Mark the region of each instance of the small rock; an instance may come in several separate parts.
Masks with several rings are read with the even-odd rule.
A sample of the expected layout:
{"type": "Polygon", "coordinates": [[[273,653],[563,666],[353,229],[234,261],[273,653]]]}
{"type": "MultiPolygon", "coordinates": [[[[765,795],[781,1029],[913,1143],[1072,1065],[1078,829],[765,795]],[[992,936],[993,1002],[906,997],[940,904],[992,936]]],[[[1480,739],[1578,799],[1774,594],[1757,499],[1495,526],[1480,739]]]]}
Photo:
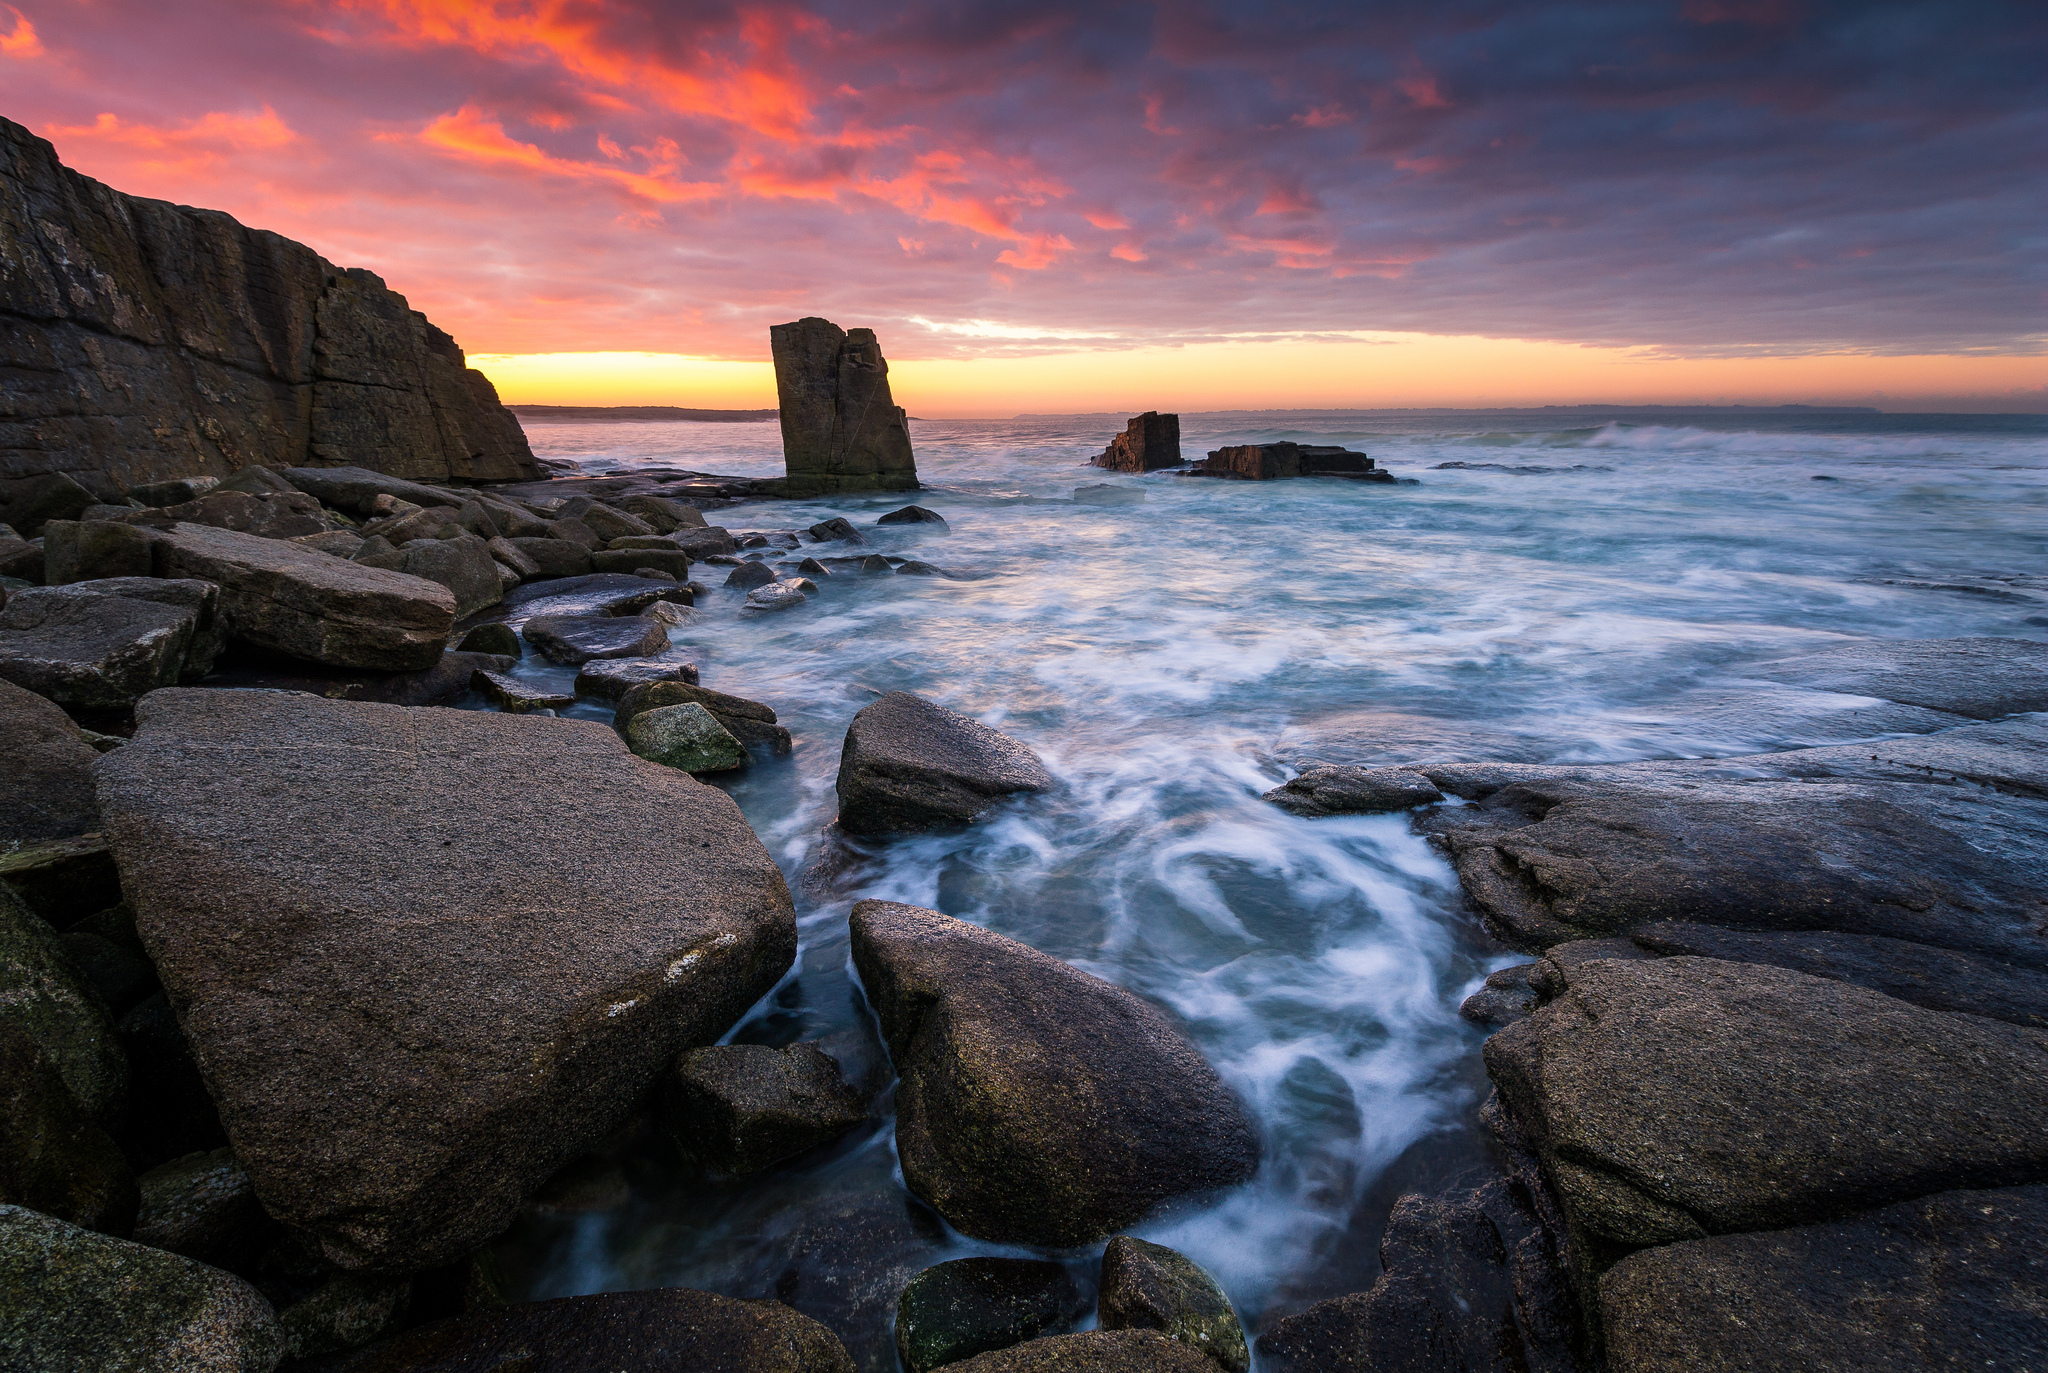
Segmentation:
{"type": "Polygon", "coordinates": [[[648,710],[634,716],[624,732],[629,746],[638,756],[692,773],[711,773],[747,767],[752,762],[744,746],[700,705],[689,703],[648,710]]]}
{"type": "Polygon", "coordinates": [[[678,528],[671,540],[693,560],[704,561],[716,556],[729,556],[738,552],[738,544],[730,532],[715,525],[700,529],[678,528]]]}
{"type": "Polygon", "coordinates": [[[92,493],[71,478],[60,473],[49,473],[12,480],[0,481],[0,522],[16,530],[23,539],[34,539],[42,534],[45,523],[50,520],[73,520],[96,500],[92,493]]]}
{"type": "Polygon", "coordinates": [[[549,537],[518,537],[505,539],[506,543],[537,570],[528,574],[520,564],[511,564],[525,576],[547,578],[568,578],[589,575],[592,569],[589,551],[585,546],[571,541],[549,537]]]}
{"type": "Polygon", "coordinates": [[[937,577],[956,579],[955,575],[927,562],[914,559],[907,559],[896,564],[895,570],[898,575],[937,577]]]}
{"type": "Polygon", "coordinates": [[[98,828],[98,814],[90,769],[98,756],[63,710],[45,698],[0,677],[0,754],[8,764],[0,770],[0,848],[82,835],[98,828]]]}
{"type": "Polygon", "coordinates": [[[809,527],[805,532],[816,542],[843,542],[856,544],[865,543],[865,539],[845,517],[834,517],[809,527]]]}
{"type": "Polygon", "coordinates": [[[576,666],[596,658],[642,658],[668,647],[667,629],[661,623],[638,616],[601,616],[539,615],[527,620],[522,629],[523,636],[552,661],[576,666]]]}
{"type": "Polygon", "coordinates": [[[1018,942],[930,910],[872,900],[856,903],[851,916],[852,956],[901,1078],[896,1096],[898,1156],[909,1188],[968,1235],[997,1242],[1062,1247],[1089,1242],[1126,1227],[1169,1198],[1235,1185],[1251,1175],[1260,1156],[1256,1135],[1243,1107],[1188,1040],[1148,1001],[1018,942]]]}
{"type": "Polygon", "coordinates": [[[243,1272],[281,1237],[281,1230],[262,1208],[248,1177],[229,1148],[190,1154],[155,1167],[139,1177],[141,1204],[133,1235],[135,1241],[221,1268],[243,1272]]]}
{"type": "Polygon", "coordinates": [[[1206,1271],[1173,1249],[1128,1236],[1112,1238],[1103,1255],[1098,1303],[1102,1329],[1153,1329],[1205,1353],[1230,1373],[1248,1373],[1250,1356],[1241,1325],[1226,1295],[1206,1271]]]}
{"type": "Polygon", "coordinates": [[[362,549],[366,541],[362,536],[347,530],[330,530],[324,532],[299,536],[291,540],[303,546],[314,548],[329,555],[352,560],[362,549]]]}
{"type": "Polygon", "coordinates": [[[743,610],[758,612],[769,612],[790,609],[805,603],[808,598],[800,582],[792,580],[781,580],[759,587],[749,593],[743,606],[743,610]]]}
{"type": "Polygon", "coordinates": [[[500,621],[479,625],[469,631],[457,646],[457,651],[485,653],[516,658],[523,656],[523,650],[519,636],[507,625],[500,621]]]}
{"type": "Polygon", "coordinates": [[[37,1045],[87,1114],[105,1126],[117,1121],[128,1102],[129,1066],[116,1035],[115,1023],[93,989],[83,980],[53,930],[6,887],[0,887],[0,1021],[16,1026],[37,1045]]]}
{"type": "MultiPolygon", "coordinates": [[[[635,686],[658,682],[679,682],[693,684],[699,679],[695,664],[681,660],[657,659],[635,660],[601,659],[582,665],[573,686],[577,694],[617,701],[635,686]]],[[[648,608],[647,615],[666,623],[673,623],[665,612],[692,614],[688,609],[663,602],[658,602],[648,608]]]]}
{"type": "Polygon", "coordinates": [[[1186,1345],[1150,1331],[1100,1331],[1043,1337],[1004,1349],[990,1352],[950,1366],[958,1373],[1214,1373],[1215,1365],[1204,1355],[1186,1345]]]}
{"type": "Polygon", "coordinates": [[[904,1289],[897,1305],[896,1339],[899,1356],[908,1373],[922,1373],[984,1353],[1017,1345],[1074,1323],[1088,1310],[1086,1301],[1062,1265],[1049,1261],[975,1256],[939,1264],[919,1272],[904,1289]]]}
{"type": "Polygon", "coordinates": [[[828,577],[832,575],[829,568],[815,558],[806,556],[797,565],[797,570],[809,576],[816,577],[828,577]]]}
{"type": "Polygon", "coordinates": [[[540,563],[507,538],[499,537],[487,541],[487,548],[494,560],[524,580],[539,578],[542,574],[542,568],[540,563]]]}
{"type": "Polygon", "coordinates": [[[593,570],[600,573],[624,573],[636,575],[642,569],[652,569],[677,581],[688,576],[691,559],[689,554],[679,549],[626,548],[613,550],[595,550],[589,554],[593,570]]]}
{"type": "Polygon", "coordinates": [[[743,1301],[682,1288],[658,1288],[517,1304],[475,1312],[415,1329],[369,1348],[310,1364],[307,1373],[614,1373],[726,1373],[854,1373],[854,1365],[830,1330],[773,1300],[743,1301]]]}
{"type": "Polygon", "coordinates": [[[879,516],[877,525],[920,524],[932,524],[946,529],[948,523],[938,512],[918,505],[910,505],[879,516]]]}
{"type": "Polygon", "coordinates": [[[134,1223],[138,1205],[137,1183],[117,1143],[83,1110],[57,1070],[29,1032],[8,1020],[0,1020],[0,1203],[23,1206],[91,1229],[126,1235],[134,1223]]]}
{"type": "Polygon", "coordinates": [[[1313,766],[1280,787],[1265,793],[1261,798],[1299,816],[1313,817],[1398,811],[1439,802],[1445,798],[1435,785],[1420,774],[1397,767],[1369,769],[1345,766],[1313,766]]]}
{"type": "Polygon", "coordinates": [[[1142,489],[1104,483],[1076,488],[1072,497],[1077,503],[1101,506],[1118,506],[1141,504],[1148,498],[1142,489]]]}
{"type": "Polygon", "coordinates": [[[480,669],[472,675],[472,686],[507,713],[528,713],[533,711],[558,709],[574,704],[575,697],[531,686],[502,673],[480,669]]]}
{"type": "Polygon", "coordinates": [[[751,561],[741,563],[729,574],[724,585],[750,591],[773,583],[776,579],[774,571],[764,562],[751,561]]]}
{"type": "Polygon", "coordinates": [[[693,605],[664,601],[658,601],[646,607],[642,614],[672,628],[690,624],[702,617],[693,605]]]}
{"type": "Polygon", "coordinates": [[[0,1206],[0,1286],[9,1296],[0,1306],[0,1346],[11,1367],[34,1373],[90,1369],[97,1373],[271,1373],[284,1353],[285,1337],[268,1302],[244,1280],[178,1255],[94,1233],[15,1206],[0,1206]]]}
{"type": "Polygon", "coordinates": [[[708,1047],[689,1051],[679,1057],[657,1090],[661,1127],[683,1157],[710,1171],[730,1175],[754,1173],[834,1139],[865,1120],[864,1102],[842,1079],[837,1063],[812,1044],[801,1043],[779,1048],[747,1044],[708,1047]]]}
{"type": "Polygon", "coordinates": [[[344,1274],[331,1278],[313,1294],[276,1313],[286,1336],[288,1358],[301,1359],[355,1348],[394,1332],[404,1321],[413,1288],[409,1280],[374,1275],[344,1274]]]}
{"type": "Polygon", "coordinates": [[[1482,988],[1466,998],[1460,1005],[1460,1015],[1466,1020],[1488,1027],[1499,1028],[1525,1018],[1537,1008],[1540,998],[1530,984],[1530,976],[1539,964],[1528,962],[1489,973],[1482,988]]]}
{"type": "Polygon", "coordinates": [[[937,704],[906,692],[892,692],[860,710],[851,722],[843,748],[837,783],[840,826],[851,834],[882,835],[971,822],[1004,796],[1048,790],[1054,781],[1036,755],[1010,737],[937,704]]]}
{"type": "Polygon", "coordinates": [[[781,756],[792,752],[793,742],[789,731],[776,723],[776,712],[768,705],[683,682],[656,682],[630,688],[620,699],[615,716],[615,726],[623,731],[636,714],[659,707],[689,702],[705,706],[726,730],[750,748],[761,748],[781,756]]]}
{"type": "Polygon", "coordinates": [[[42,584],[45,576],[45,555],[43,541],[39,538],[32,542],[21,539],[5,526],[0,524],[0,585],[14,590],[42,584]]]}
{"type": "Polygon", "coordinates": [[[567,516],[553,521],[549,528],[549,537],[557,541],[570,543],[582,549],[587,556],[590,551],[604,546],[606,540],[582,520],[572,516],[567,516]]]}

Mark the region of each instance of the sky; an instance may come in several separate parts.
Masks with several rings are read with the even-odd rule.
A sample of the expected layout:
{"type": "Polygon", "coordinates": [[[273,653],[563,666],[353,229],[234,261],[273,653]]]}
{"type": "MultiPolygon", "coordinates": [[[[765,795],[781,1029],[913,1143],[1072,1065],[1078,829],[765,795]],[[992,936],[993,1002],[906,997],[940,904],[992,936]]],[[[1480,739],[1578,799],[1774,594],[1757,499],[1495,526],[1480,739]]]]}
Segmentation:
{"type": "Polygon", "coordinates": [[[1577,403],[1851,403],[1901,410],[2048,410],[2048,5],[1991,0],[1856,4],[1809,0],[1429,0],[1425,3],[668,3],[661,0],[0,0],[0,112],[53,142],[68,165],[132,193],[221,209],[379,274],[460,341],[514,403],[773,405],[767,326],[811,313],[878,330],[899,400],[926,416],[1093,410],[1577,403]]]}

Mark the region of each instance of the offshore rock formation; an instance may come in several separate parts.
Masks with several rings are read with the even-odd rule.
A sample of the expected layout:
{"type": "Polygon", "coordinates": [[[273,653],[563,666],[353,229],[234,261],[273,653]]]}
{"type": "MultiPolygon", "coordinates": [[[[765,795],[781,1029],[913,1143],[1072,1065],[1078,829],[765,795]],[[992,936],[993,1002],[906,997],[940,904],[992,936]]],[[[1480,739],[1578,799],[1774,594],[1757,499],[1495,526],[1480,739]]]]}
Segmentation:
{"type": "Polygon", "coordinates": [[[1181,461],[1179,415],[1147,412],[1129,420],[1125,432],[1114,437],[1103,453],[1091,460],[1092,465],[1116,471],[1143,472],[1180,465],[1181,461]]]}
{"type": "Polygon", "coordinates": [[[1316,476],[1330,476],[1389,483],[1397,480],[1391,473],[1377,469],[1369,456],[1337,446],[1301,445],[1288,441],[1265,444],[1228,447],[1210,452],[1205,461],[1191,469],[1190,475],[1211,476],[1245,480],[1269,480],[1316,476]]]}
{"type": "Polygon", "coordinates": [[[786,495],[803,496],[859,491],[910,491],[919,485],[904,411],[893,403],[887,376],[888,369],[872,329],[845,330],[823,318],[809,317],[770,328],[787,470],[786,495]]]}
{"type": "Polygon", "coordinates": [[[228,475],[245,466],[358,466],[403,477],[457,483],[534,479],[541,475],[518,423],[454,342],[368,271],[339,269],[302,244],[242,225],[225,214],[128,196],[62,167],[51,144],[0,118],[0,402],[0,482],[62,472],[102,497],[167,478],[228,475]]]}

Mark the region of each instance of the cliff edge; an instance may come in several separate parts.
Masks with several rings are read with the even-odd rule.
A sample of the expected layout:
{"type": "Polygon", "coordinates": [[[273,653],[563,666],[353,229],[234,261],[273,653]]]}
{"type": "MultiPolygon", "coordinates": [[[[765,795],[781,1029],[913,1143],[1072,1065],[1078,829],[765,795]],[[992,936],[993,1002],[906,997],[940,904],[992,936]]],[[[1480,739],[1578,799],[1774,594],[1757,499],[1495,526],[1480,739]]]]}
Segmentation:
{"type": "Polygon", "coordinates": [[[358,466],[413,480],[468,483],[535,479],[542,475],[518,422],[452,339],[366,270],[337,268],[305,245],[242,225],[226,214],[129,196],[63,167],[52,145],[0,117],[0,480],[61,471],[94,490],[178,477],[230,474],[245,466],[358,466]]]}

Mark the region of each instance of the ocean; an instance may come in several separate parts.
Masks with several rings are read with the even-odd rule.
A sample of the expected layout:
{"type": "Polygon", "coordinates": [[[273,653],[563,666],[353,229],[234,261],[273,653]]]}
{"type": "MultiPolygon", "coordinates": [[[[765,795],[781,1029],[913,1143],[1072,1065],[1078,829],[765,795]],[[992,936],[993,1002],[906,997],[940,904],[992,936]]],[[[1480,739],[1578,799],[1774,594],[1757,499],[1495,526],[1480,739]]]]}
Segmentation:
{"type": "MultiPolygon", "coordinates": [[[[912,422],[926,504],[949,528],[872,526],[901,496],[755,503],[710,515],[732,530],[796,529],[843,514],[882,551],[919,557],[958,577],[834,576],[799,610],[746,618],[712,566],[703,617],[672,635],[694,653],[705,686],[772,704],[798,740],[794,755],[722,781],[791,880],[803,941],[796,969],[730,1035],[739,1042],[873,1042],[848,954],[847,911],[862,896],[925,904],[1015,937],[1165,1004],[1252,1109],[1266,1160],[1249,1186],[1152,1218],[1135,1232],[1185,1251],[1219,1278],[1251,1328],[1374,1280],[1380,1231],[1400,1192],[1439,1188],[1483,1162],[1481,1036],[1456,1010],[1489,970],[1524,960],[1485,936],[1446,863],[1397,816],[1297,820],[1258,798],[1308,763],[1478,759],[1595,761],[1737,754],[1867,738],[1863,699],[1778,687],[1746,668],[1855,637],[2048,636],[2048,416],[1562,411],[1184,415],[1185,450],[1283,438],[1364,448],[1402,483],[1241,482],[1106,473],[1084,465],[1119,426],[1115,416],[912,422]],[[839,743],[854,712],[892,689],[918,692],[1012,734],[1042,755],[1061,785],[960,834],[850,845],[831,833],[839,743]],[[1135,505],[1077,504],[1074,488],[1103,482],[1143,492],[1135,505]]],[[[904,1192],[886,1116],[874,1126],[767,1175],[722,1183],[684,1176],[643,1148],[621,1146],[627,1186],[579,1213],[530,1214],[501,1248],[518,1296],[543,1297],[669,1284],[786,1300],[835,1327],[865,1366],[888,1367],[894,1295],[918,1267],[974,1253],[1020,1253],[954,1234],[904,1192]]],[[[535,452],[594,474],[660,466],[763,477],[782,471],[776,424],[528,422],[535,452]]],[[[529,655],[519,674],[560,686],[574,674],[529,655]]],[[[1090,1287],[1097,1250],[1063,1256],[1090,1287]]],[[[597,702],[564,713],[609,718],[597,702]]]]}

